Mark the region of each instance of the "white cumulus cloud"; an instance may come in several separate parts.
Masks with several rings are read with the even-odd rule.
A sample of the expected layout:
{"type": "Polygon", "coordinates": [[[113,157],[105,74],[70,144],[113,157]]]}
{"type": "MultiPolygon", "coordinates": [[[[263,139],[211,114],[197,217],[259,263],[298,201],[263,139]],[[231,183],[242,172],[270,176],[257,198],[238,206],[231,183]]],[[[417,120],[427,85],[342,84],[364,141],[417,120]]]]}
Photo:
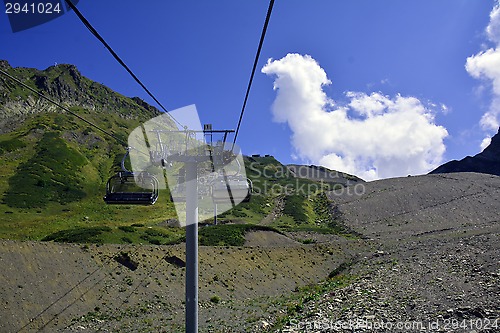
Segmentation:
{"type": "MultiPolygon", "coordinates": [[[[500,40],[500,1],[497,2],[490,14],[490,21],[486,29],[487,37],[495,45],[472,56],[467,58],[465,67],[468,73],[474,78],[483,79],[487,82],[491,83],[494,96],[489,109],[482,117],[480,123],[483,130],[489,133],[496,132],[500,125],[500,40]]],[[[488,140],[483,140],[482,147],[485,143],[488,140]]],[[[487,134],[487,139],[489,134],[487,134]]]]}
{"type": "Polygon", "coordinates": [[[275,78],[274,85],[277,95],[272,107],[275,122],[287,123],[292,131],[292,143],[297,157],[334,169],[354,174],[368,180],[426,173],[440,164],[445,150],[443,140],[448,134],[445,128],[434,123],[435,110],[414,97],[396,96],[387,96],[380,92],[368,94],[361,92],[345,92],[345,103],[338,105],[325,94],[323,86],[331,84],[326,73],[310,55],[289,54],[280,60],[269,59],[262,72],[275,78]]]}

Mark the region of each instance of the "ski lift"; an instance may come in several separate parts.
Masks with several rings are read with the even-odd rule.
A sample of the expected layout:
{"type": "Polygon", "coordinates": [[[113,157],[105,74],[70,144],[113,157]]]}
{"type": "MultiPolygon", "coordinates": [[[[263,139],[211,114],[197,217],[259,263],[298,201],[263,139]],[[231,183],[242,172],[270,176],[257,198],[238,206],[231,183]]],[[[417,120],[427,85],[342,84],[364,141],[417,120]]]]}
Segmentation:
{"type": "Polygon", "coordinates": [[[148,205],[152,205],[157,201],[159,184],[157,179],[152,175],[146,172],[140,172],[139,174],[135,174],[125,168],[124,162],[129,153],[128,149],[127,152],[122,160],[122,171],[111,177],[108,181],[106,187],[106,194],[103,199],[108,204],[125,204],[148,205]]]}
{"type": "Polygon", "coordinates": [[[231,203],[233,206],[241,202],[249,202],[251,197],[252,188],[252,184],[251,180],[242,176],[241,173],[242,166],[237,158],[235,160],[239,169],[232,175],[227,175],[223,165],[229,163],[234,157],[233,151],[225,150],[223,144],[220,149],[216,149],[222,167],[216,179],[212,182],[211,187],[212,200],[215,204],[222,203],[231,203]]]}
{"type": "Polygon", "coordinates": [[[170,189],[170,198],[172,202],[184,202],[186,201],[185,196],[186,196],[185,189],[185,168],[180,168],[177,177],[177,184],[170,189]]]}
{"type": "Polygon", "coordinates": [[[211,187],[212,197],[214,203],[226,203],[231,202],[232,204],[242,202],[249,202],[251,197],[252,187],[252,183],[250,179],[240,176],[228,176],[224,177],[219,177],[213,182],[211,187]]]}
{"type": "MultiPolygon", "coordinates": [[[[170,190],[170,198],[172,202],[186,202],[186,177],[185,168],[180,168],[177,177],[177,184],[173,186],[170,190]]],[[[202,201],[205,197],[210,196],[210,183],[207,177],[201,176],[197,179],[198,185],[198,199],[202,201]]]]}

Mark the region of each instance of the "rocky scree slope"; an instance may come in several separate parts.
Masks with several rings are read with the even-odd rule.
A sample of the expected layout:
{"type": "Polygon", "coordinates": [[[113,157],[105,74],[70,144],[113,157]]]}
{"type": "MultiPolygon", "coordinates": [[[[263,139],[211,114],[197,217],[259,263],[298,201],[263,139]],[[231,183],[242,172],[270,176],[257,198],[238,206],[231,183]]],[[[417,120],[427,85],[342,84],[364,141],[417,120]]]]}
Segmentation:
{"type": "Polygon", "coordinates": [[[365,184],[365,192],[361,195],[342,195],[331,193],[330,197],[337,213],[337,218],[372,242],[377,250],[364,256],[359,261],[344,272],[358,277],[351,285],[326,293],[319,302],[308,302],[303,311],[290,319],[282,332],[372,332],[375,324],[380,332],[498,332],[500,323],[500,237],[500,177],[491,175],[474,173],[451,173],[381,180],[365,184]],[[335,324],[349,323],[359,323],[341,328],[335,324]]]}

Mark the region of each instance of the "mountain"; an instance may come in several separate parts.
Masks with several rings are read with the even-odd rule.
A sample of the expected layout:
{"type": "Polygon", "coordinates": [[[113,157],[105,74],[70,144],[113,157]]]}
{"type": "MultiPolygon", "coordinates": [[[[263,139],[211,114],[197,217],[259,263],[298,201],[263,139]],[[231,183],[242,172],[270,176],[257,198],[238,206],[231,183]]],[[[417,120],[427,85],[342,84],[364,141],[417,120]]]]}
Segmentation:
{"type": "MultiPolygon", "coordinates": [[[[494,326],[500,315],[498,303],[499,212],[500,176],[464,172],[386,179],[370,182],[317,166],[284,165],[270,155],[244,157],[246,171],[254,189],[252,199],[219,216],[220,225],[200,225],[199,288],[200,332],[261,332],[304,331],[308,328],[342,326],[341,332],[353,331],[348,323],[386,327],[389,332],[396,323],[404,325],[406,331],[439,330],[456,322],[452,332],[468,332],[494,326]]],[[[184,297],[185,257],[183,228],[172,227],[175,214],[167,189],[160,192],[160,198],[154,206],[137,207],[104,205],[102,198],[107,178],[115,172],[125,150],[110,138],[44,101],[0,75],[0,239],[0,286],[0,332],[73,332],[88,331],[139,332],[175,332],[184,330],[184,297]]],[[[135,98],[128,98],[84,77],[71,65],[52,66],[43,71],[26,68],[12,68],[4,61],[1,68],[101,127],[126,140],[129,132],[143,121],[158,114],[158,110],[135,98]]],[[[498,134],[490,146],[473,161],[494,161],[498,156],[498,134]]]]}
{"type": "Polygon", "coordinates": [[[429,173],[432,174],[446,173],[459,172],[473,172],[489,174],[500,176],[500,128],[499,132],[493,137],[489,146],[485,148],[482,152],[472,157],[468,156],[459,161],[455,160],[445,163],[429,173]]]}
{"type": "MultiPolygon", "coordinates": [[[[7,187],[3,192],[3,202],[12,208],[46,208],[51,201],[65,204],[79,200],[100,190],[108,177],[114,170],[125,151],[116,140],[96,129],[5,76],[0,75],[0,160],[4,166],[2,177],[7,180],[7,187]]],[[[13,68],[5,61],[0,61],[0,68],[40,93],[61,104],[74,113],[126,142],[128,133],[142,122],[160,114],[158,110],[138,98],[128,98],[110,89],[83,76],[75,66],[62,64],[39,70],[31,68],[13,68]]]]}
{"type": "MultiPolygon", "coordinates": [[[[51,66],[44,70],[40,70],[32,68],[12,68],[6,60],[0,60],[0,69],[19,79],[32,88],[61,104],[73,111],[79,111],[85,114],[97,113],[91,115],[91,119],[98,114],[103,121],[106,116],[117,116],[121,120],[137,120],[144,121],[160,114],[159,110],[149,105],[137,97],[129,98],[122,95],[99,83],[93,81],[83,76],[74,65],[62,64],[51,66]]],[[[21,126],[24,121],[34,116],[46,113],[64,113],[58,107],[44,100],[15,82],[0,74],[0,133],[12,132],[21,126]]],[[[126,124],[121,123],[121,128],[126,124]]]]}
{"type": "MultiPolygon", "coordinates": [[[[182,240],[182,229],[165,233],[164,227],[175,225],[176,213],[167,190],[160,190],[160,198],[153,207],[108,206],[102,202],[107,179],[120,169],[120,163],[125,151],[119,142],[35,94],[4,75],[0,75],[0,162],[3,167],[0,173],[0,237],[14,239],[56,240],[65,242],[146,243],[163,244],[182,240]]],[[[254,194],[250,202],[241,204],[230,211],[219,214],[219,223],[248,223],[283,228],[323,228],[329,232],[345,232],[331,221],[331,214],[324,192],[330,189],[340,189],[359,180],[355,177],[319,167],[285,166],[270,155],[262,156],[244,157],[247,176],[253,183],[254,194]]],[[[7,61],[0,61],[0,68],[42,94],[63,105],[71,111],[126,142],[130,132],[142,123],[160,114],[158,110],[140,99],[126,97],[82,75],[75,66],[66,64],[51,66],[44,70],[11,67],[7,61]]],[[[211,237],[202,235],[201,241],[204,245],[211,237]]]]}
{"type": "Polygon", "coordinates": [[[302,165],[290,164],[286,166],[295,177],[309,179],[315,181],[327,183],[341,184],[347,186],[354,185],[359,182],[363,182],[365,181],[353,175],[348,174],[329,169],[322,166],[310,165],[302,165]]]}
{"type": "MultiPolygon", "coordinates": [[[[46,100],[4,75],[0,75],[0,163],[2,167],[0,174],[0,233],[2,238],[25,239],[40,239],[54,232],[74,226],[92,228],[119,222],[131,221],[138,223],[162,218],[167,219],[175,216],[175,209],[167,202],[159,203],[163,211],[145,208],[130,211],[121,207],[104,206],[102,199],[108,178],[120,169],[120,162],[126,151],[120,142],[46,100]]],[[[0,61],[0,69],[107,132],[112,134],[122,142],[126,142],[130,132],[142,123],[160,114],[159,110],[136,97],[130,98],[122,95],[103,85],[83,76],[75,66],[67,64],[51,66],[44,70],[29,68],[12,68],[7,61],[0,61]]]]}

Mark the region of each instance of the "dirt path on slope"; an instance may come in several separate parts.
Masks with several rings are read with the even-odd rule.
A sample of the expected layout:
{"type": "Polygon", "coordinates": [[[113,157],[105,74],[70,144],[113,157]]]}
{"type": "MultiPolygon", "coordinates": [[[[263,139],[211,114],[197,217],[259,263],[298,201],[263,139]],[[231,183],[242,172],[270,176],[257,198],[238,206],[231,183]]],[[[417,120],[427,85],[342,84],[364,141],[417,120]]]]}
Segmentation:
{"type": "Polygon", "coordinates": [[[283,215],[283,211],[285,202],[284,203],[285,196],[283,195],[279,195],[275,200],[275,205],[272,210],[265,218],[261,220],[260,224],[263,225],[268,225],[272,224],[275,220],[279,218],[283,215]]]}

